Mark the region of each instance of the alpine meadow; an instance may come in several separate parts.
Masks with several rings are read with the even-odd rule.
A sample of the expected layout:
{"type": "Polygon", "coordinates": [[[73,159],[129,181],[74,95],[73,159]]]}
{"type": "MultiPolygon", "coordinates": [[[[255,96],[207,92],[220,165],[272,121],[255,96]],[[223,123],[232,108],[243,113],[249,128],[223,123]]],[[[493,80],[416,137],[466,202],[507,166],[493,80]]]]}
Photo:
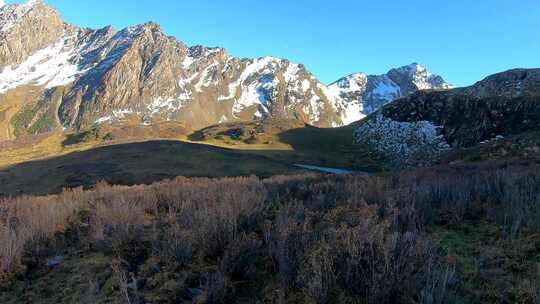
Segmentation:
{"type": "Polygon", "coordinates": [[[492,303],[540,304],[540,67],[540,34],[540,5],[533,0],[514,3],[501,0],[474,3],[415,0],[405,3],[338,0],[331,4],[321,0],[267,3],[246,0],[186,1],[105,1],[30,0],[0,2],[0,304],[123,303],[134,304],[199,303],[411,304],[492,303]],[[194,43],[214,40],[230,49],[194,43]]]}

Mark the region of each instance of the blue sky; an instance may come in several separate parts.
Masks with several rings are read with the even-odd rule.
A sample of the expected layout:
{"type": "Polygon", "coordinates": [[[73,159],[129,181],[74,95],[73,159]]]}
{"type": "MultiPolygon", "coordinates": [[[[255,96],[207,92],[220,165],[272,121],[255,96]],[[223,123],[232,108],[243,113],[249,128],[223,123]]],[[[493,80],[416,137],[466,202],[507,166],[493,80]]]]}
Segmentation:
{"type": "Polygon", "coordinates": [[[111,24],[118,29],[130,25],[151,21],[159,23],[167,34],[175,36],[189,45],[200,44],[225,47],[231,55],[243,57],[258,57],[268,55],[290,59],[295,62],[302,63],[322,81],[328,83],[348,74],[361,71],[373,74],[385,73],[390,68],[416,62],[423,64],[434,73],[440,74],[455,85],[468,85],[490,74],[516,67],[540,67],[540,0],[377,0],[266,0],[157,0],[149,1],[127,0],[96,0],[90,1],[46,0],[59,10],[67,22],[95,28],[111,24]]]}

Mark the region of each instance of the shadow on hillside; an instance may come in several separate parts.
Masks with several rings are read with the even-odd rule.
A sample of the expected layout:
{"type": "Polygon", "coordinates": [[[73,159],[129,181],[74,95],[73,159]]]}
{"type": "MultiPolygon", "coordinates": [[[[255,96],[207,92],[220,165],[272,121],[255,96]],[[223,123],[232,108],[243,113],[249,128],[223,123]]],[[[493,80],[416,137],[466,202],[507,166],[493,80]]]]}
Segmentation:
{"type": "Polygon", "coordinates": [[[203,145],[174,141],[161,140],[138,143],[120,144],[100,147],[86,151],[78,152],[43,160],[32,161],[19,164],[0,170],[0,196],[11,196],[25,194],[40,194],[57,193],[64,188],[83,187],[91,187],[101,180],[116,184],[128,185],[150,183],[177,176],[202,177],[242,176],[255,175],[264,177],[291,172],[297,170],[288,164],[266,156],[264,151],[247,151],[233,150],[203,145]]]}
{"type": "Polygon", "coordinates": [[[375,153],[353,143],[353,136],[356,126],[355,124],[339,128],[320,128],[308,125],[295,120],[275,119],[262,122],[237,122],[211,126],[192,133],[188,138],[193,141],[204,143],[210,142],[218,145],[246,147],[248,150],[250,145],[255,145],[255,149],[262,147],[267,152],[261,151],[259,152],[276,159],[285,161],[289,164],[295,164],[312,165],[356,171],[370,172],[381,171],[384,165],[384,160],[380,158],[380,153],[375,153]]]}
{"type": "Polygon", "coordinates": [[[339,128],[319,128],[307,125],[303,128],[298,128],[287,130],[278,134],[280,141],[289,145],[296,151],[311,151],[312,164],[317,164],[328,167],[335,167],[350,170],[366,172],[376,172],[384,170],[384,164],[386,161],[380,154],[361,146],[354,144],[354,125],[347,126],[339,128]]]}

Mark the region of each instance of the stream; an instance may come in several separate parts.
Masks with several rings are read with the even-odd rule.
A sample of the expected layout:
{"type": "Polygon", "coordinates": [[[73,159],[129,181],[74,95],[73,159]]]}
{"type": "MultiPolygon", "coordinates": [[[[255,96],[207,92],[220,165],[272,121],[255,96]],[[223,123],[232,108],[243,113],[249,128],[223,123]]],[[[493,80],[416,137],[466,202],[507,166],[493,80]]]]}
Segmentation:
{"type": "Polygon", "coordinates": [[[294,166],[308,170],[326,173],[335,174],[346,174],[357,173],[356,171],[341,169],[336,168],[324,167],[309,165],[298,164],[294,164],[294,166]]]}

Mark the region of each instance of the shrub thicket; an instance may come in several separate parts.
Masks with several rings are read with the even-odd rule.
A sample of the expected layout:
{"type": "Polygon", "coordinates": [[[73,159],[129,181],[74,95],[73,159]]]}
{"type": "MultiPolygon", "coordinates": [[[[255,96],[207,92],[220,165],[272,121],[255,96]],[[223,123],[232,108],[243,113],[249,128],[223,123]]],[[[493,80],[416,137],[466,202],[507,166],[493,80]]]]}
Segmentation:
{"type": "MultiPolygon", "coordinates": [[[[60,245],[101,253],[109,257],[118,281],[117,288],[119,296],[131,302],[150,302],[169,303],[192,299],[209,303],[231,303],[244,299],[275,303],[446,303],[456,301],[460,287],[455,265],[431,236],[430,227],[437,225],[459,225],[468,221],[483,221],[499,227],[508,243],[527,233],[540,233],[540,179],[534,166],[527,170],[495,169],[438,172],[431,170],[408,172],[384,176],[328,176],[312,174],[274,177],[263,181],[255,177],[218,179],[180,178],[151,185],[129,187],[100,184],[92,191],[68,190],[57,196],[8,198],[0,203],[0,272],[5,283],[16,275],[30,271],[30,267],[41,267],[60,245]],[[58,235],[70,235],[58,244],[58,235]]],[[[538,301],[538,286],[530,280],[522,302],[538,301]]]]}

